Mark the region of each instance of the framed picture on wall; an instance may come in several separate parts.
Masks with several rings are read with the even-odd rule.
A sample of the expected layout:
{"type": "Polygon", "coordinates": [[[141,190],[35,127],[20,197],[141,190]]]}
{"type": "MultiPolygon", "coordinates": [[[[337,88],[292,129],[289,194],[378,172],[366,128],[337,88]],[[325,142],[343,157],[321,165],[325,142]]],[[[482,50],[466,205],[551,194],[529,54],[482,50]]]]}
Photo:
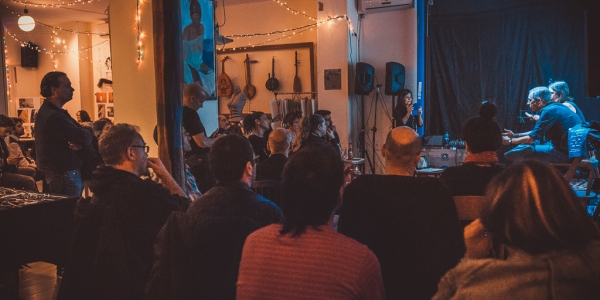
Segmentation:
{"type": "Polygon", "coordinates": [[[17,110],[17,112],[18,118],[22,120],[24,124],[25,123],[29,123],[30,119],[29,118],[29,110],[25,109],[21,109],[23,110],[17,110]]]}
{"type": "Polygon", "coordinates": [[[23,109],[24,108],[34,108],[34,99],[32,98],[19,98],[19,108],[23,109]]]}
{"type": "Polygon", "coordinates": [[[106,117],[111,118],[115,117],[114,116],[114,107],[112,106],[107,106],[106,109],[106,117]]]}
{"type": "Polygon", "coordinates": [[[97,104],[98,108],[97,113],[97,119],[104,118],[105,116],[105,104],[97,104]]]}
{"type": "Polygon", "coordinates": [[[216,86],[215,57],[214,28],[214,13],[212,0],[180,0],[182,27],[183,31],[182,35],[184,64],[184,80],[186,84],[197,82],[202,85],[207,92],[209,96],[206,100],[217,100],[216,86]]]}

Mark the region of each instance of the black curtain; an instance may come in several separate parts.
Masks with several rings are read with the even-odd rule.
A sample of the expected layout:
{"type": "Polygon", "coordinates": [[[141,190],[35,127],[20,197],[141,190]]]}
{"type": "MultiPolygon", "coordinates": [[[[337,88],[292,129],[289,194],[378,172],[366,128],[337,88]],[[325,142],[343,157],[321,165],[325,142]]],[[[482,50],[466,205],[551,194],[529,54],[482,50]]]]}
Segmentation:
{"type": "Polygon", "coordinates": [[[584,10],[580,3],[567,0],[556,1],[524,0],[437,0],[429,8],[429,29],[427,75],[428,95],[427,108],[427,134],[442,134],[449,131],[453,139],[461,136],[462,126],[469,118],[477,116],[482,100],[492,100],[499,108],[497,120],[502,127],[520,131],[531,129],[520,126],[518,117],[521,110],[528,109],[526,102],[529,89],[538,86],[547,86],[550,79],[567,81],[574,99],[584,99],[585,73],[585,41],[584,10]]]}

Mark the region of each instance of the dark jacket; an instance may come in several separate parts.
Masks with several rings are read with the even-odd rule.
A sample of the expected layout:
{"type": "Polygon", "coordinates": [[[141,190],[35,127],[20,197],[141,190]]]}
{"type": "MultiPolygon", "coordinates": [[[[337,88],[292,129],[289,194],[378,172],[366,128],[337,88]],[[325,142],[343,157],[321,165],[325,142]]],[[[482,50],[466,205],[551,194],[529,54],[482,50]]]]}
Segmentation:
{"type": "Polygon", "coordinates": [[[69,115],[67,111],[57,107],[48,101],[44,101],[40,109],[35,122],[35,133],[36,161],[40,170],[47,172],[63,172],[81,168],[82,162],[76,151],[69,148],[69,142],[84,147],[84,148],[92,142],[92,133],[84,129],[69,115]]]}
{"type": "Polygon", "coordinates": [[[76,210],[76,228],[68,261],[59,292],[58,299],[143,299],[146,280],[152,265],[153,246],[156,236],[172,211],[185,211],[189,205],[189,200],[170,193],[167,189],[149,180],[143,180],[129,172],[103,166],[94,172],[90,190],[93,192],[93,197],[79,200],[76,210]]]}
{"type": "Polygon", "coordinates": [[[222,300],[235,299],[236,291],[236,284],[243,245],[247,236],[254,231],[270,224],[282,222],[282,215],[277,205],[250,190],[247,186],[239,182],[220,182],[194,202],[186,214],[173,214],[158,236],[155,248],[155,260],[146,291],[148,299],[217,299],[222,300]]]}
{"type": "Polygon", "coordinates": [[[280,154],[272,154],[269,158],[257,164],[256,169],[256,181],[267,180],[282,180],[282,174],[284,166],[287,161],[287,156],[280,154]]]}

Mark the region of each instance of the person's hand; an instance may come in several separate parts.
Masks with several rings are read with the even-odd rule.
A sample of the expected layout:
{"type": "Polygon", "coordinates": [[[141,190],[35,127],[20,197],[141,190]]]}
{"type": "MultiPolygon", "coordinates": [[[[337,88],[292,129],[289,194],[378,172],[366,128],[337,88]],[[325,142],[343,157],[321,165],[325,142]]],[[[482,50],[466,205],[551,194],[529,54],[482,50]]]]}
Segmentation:
{"type": "Polygon", "coordinates": [[[515,135],[511,130],[505,129],[504,128],[502,135],[503,137],[514,138],[515,136],[515,135]]]}
{"type": "Polygon", "coordinates": [[[82,149],[82,145],[81,147],[80,145],[69,142],[68,144],[70,149],[73,150],[80,150],[82,149]]]}
{"type": "Polygon", "coordinates": [[[23,156],[8,156],[7,159],[7,163],[10,165],[18,165],[20,160],[26,158],[23,156]]]}
{"type": "Polygon", "coordinates": [[[336,132],[337,130],[336,126],[332,124],[329,128],[330,128],[332,132],[336,132]]]}
{"type": "Polygon", "coordinates": [[[540,115],[534,115],[529,119],[536,121],[538,121],[540,119],[540,115]]]}
{"type": "Polygon", "coordinates": [[[419,107],[418,110],[418,115],[421,116],[422,114],[422,107],[419,107]]]}
{"type": "Polygon", "coordinates": [[[490,252],[493,246],[491,235],[485,231],[480,219],[476,219],[464,228],[464,240],[466,249],[465,258],[476,259],[486,258],[490,252]]]}
{"type": "Polygon", "coordinates": [[[200,70],[204,75],[208,74],[211,69],[206,65],[207,64],[202,63],[200,65],[200,70]]]}
{"type": "Polygon", "coordinates": [[[328,128],[327,129],[327,133],[326,131],[327,137],[327,139],[330,140],[335,139],[335,135],[334,135],[332,130],[328,128]]]}
{"type": "Polygon", "coordinates": [[[159,158],[149,157],[147,159],[147,167],[152,169],[157,176],[161,179],[163,179],[166,175],[170,176],[170,175],[162,162],[159,158]]]}
{"type": "Polygon", "coordinates": [[[511,144],[511,140],[512,138],[507,137],[509,136],[502,136],[502,145],[509,145],[511,144]]]}

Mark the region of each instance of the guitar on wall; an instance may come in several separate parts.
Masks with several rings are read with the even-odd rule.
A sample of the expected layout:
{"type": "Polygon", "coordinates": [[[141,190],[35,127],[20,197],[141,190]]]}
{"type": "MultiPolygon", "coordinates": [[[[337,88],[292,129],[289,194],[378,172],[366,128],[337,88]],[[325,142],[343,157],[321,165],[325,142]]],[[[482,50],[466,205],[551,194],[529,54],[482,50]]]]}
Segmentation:
{"type": "Polygon", "coordinates": [[[233,93],[233,86],[232,82],[230,78],[225,72],[224,62],[230,57],[226,56],[221,60],[222,66],[221,72],[222,71],[218,77],[218,86],[217,88],[218,92],[218,96],[225,97],[231,96],[233,93]]]}

